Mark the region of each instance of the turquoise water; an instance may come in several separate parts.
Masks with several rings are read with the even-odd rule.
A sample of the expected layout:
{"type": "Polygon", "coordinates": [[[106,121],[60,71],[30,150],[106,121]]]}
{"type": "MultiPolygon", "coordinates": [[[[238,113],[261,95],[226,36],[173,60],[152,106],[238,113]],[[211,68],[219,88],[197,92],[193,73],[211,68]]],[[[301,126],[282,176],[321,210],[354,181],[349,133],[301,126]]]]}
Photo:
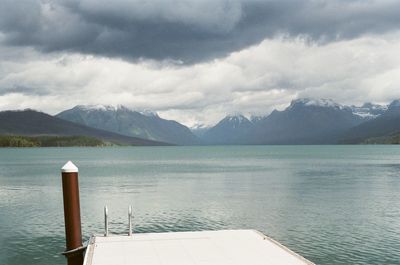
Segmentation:
{"type": "Polygon", "coordinates": [[[64,231],[60,168],[70,158],[79,168],[83,232],[86,240],[92,233],[103,233],[103,206],[108,204],[110,216],[110,232],[118,234],[127,233],[127,207],[131,204],[134,210],[134,228],[136,232],[179,231],[248,228],[260,230],[317,264],[400,264],[400,146],[225,146],[221,147],[163,147],[0,149],[0,264],[6,265],[23,264],[67,264],[60,254],[64,249],[64,231]]]}

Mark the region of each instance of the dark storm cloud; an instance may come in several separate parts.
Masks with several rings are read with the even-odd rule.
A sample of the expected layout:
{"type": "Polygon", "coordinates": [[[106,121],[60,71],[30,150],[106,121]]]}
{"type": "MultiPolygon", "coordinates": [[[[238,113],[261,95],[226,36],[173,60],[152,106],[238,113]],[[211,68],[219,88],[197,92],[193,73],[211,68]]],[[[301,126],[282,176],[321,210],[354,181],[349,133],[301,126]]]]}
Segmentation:
{"type": "Polygon", "coordinates": [[[70,51],[128,59],[148,58],[157,60],[168,59],[179,60],[190,63],[219,57],[277,35],[304,36],[314,41],[323,43],[343,39],[353,38],[365,34],[378,34],[399,29],[400,25],[400,1],[379,0],[365,1],[361,0],[303,1],[278,0],[274,1],[232,1],[228,0],[214,1],[174,1],[102,0],[36,0],[0,0],[2,8],[0,10],[0,29],[3,41],[9,45],[32,46],[43,52],[60,51],[70,51]]]}

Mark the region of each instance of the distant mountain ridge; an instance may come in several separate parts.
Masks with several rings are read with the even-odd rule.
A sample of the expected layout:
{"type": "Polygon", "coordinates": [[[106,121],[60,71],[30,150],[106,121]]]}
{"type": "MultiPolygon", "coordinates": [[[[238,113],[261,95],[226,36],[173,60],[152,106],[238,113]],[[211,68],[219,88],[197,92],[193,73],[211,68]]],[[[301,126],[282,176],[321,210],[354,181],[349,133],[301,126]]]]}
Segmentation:
{"type": "Polygon", "coordinates": [[[387,111],[388,107],[388,106],[381,105],[369,103],[365,103],[360,107],[355,106],[351,106],[352,110],[354,114],[359,116],[367,120],[373,119],[383,114],[387,111]]]}
{"type": "Polygon", "coordinates": [[[44,113],[32,110],[24,110],[22,111],[4,111],[0,112],[0,135],[40,136],[84,136],[93,137],[110,143],[125,145],[168,145],[166,143],[148,140],[135,137],[130,137],[110,132],[89,127],[57,118],[44,113]]]}
{"type": "Polygon", "coordinates": [[[388,106],[384,106],[370,103],[366,103],[360,107],[341,105],[329,99],[323,99],[301,98],[292,101],[290,105],[283,111],[274,110],[271,114],[264,116],[252,116],[250,120],[242,115],[237,115],[236,117],[228,116],[204,133],[202,137],[203,141],[210,144],[328,144],[343,143],[345,138],[350,143],[357,143],[365,141],[369,137],[382,136],[378,133],[372,134],[366,132],[372,130],[374,126],[384,126],[387,130],[379,130],[379,132],[384,134],[395,133],[400,130],[397,125],[390,124],[391,122],[396,123],[395,117],[400,116],[400,101],[395,101],[388,106]],[[351,130],[368,122],[372,122],[371,128],[359,129],[364,131],[364,136],[349,140],[347,135],[352,132],[351,130]],[[387,119],[391,112],[394,120],[388,121],[384,124],[374,125],[373,120],[387,119]],[[394,110],[398,106],[399,112],[394,110]]]}
{"type": "Polygon", "coordinates": [[[245,144],[249,141],[245,137],[252,131],[254,124],[248,119],[242,115],[229,115],[223,119],[215,126],[210,129],[204,133],[202,137],[205,143],[212,144],[245,144]]]}
{"type": "Polygon", "coordinates": [[[364,141],[370,138],[373,138],[387,136],[400,132],[400,100],[395,100],[390,104],[385,112],[374,119],[369,120],[343,133],[341,140],[342,143],[356,143],[364,141]]]}
{"type": "Polygon", "coordinates": [[[255,129],[251,138],[253,139],[251,143],[256,144],[322,144],[335,142],[341,132],[359,124],[362,122],[362,118],[356,115],[354,115],[350,107],[344,106],[336,103],[331,100],[300,99],[292,101],[289,107],[282,111],[274,111],[267,117],[258,121],[255,125],[255,129]]]}
{"type": "Polygon", "coordinates": [[[79,105],[71,109],[66,110],[56,115],[56,117],[69,121],[81,124],[87,126],[129,136],[181,145],[193,145],[200,144],[200,139],[191,132],[189,128],[175,121],[162,119],[156,113],[148,111],[135,111],[121,105],[116,107],[104,105],[79,105]]]}
{"type": "Polygon", "coordinates": [[[191,131],[185,126],[175,121],[160,118],[157,113],[149,111],[134,111],[123,106],[91,105],[80,105],[60,113],[54,117],[43,113],[31,110],[17,111],[6,111],[0,112],[0,135],[29,136],[82,136],[93,137],[109,143],[136,145],[156,145],[175,144],[179,145],[218,144],[236,145],[281,144],[339,144],[376,143],[396,143],[400,132],[400,100],[396,100],[387,106],[368,103],[358,106],[348,106],[337,103],[329,99],[321,99],[304,98],[293,100],[288,107],[281,111],[275,110],[268,115],[248,118],[241,114],[229,115],[210,128],[199,124],[191,131]]]}

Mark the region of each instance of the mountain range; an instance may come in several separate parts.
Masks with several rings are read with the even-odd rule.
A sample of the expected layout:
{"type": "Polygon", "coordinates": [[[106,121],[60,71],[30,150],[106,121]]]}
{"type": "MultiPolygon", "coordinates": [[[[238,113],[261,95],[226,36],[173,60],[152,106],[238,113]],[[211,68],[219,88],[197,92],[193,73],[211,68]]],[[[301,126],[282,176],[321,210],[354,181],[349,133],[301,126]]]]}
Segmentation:
{"type": "Polygon", "coordinates": [[[203,134],[202,139],[206,144],[326,144],[349,143],[362,143],[373,137],[386,136],[400,132],[400,111],[398,111],[400,105],[400,101],[394,101],[389,106],[385,106],[367,103],[359,107],[342,105],[328,99],[313,99],[306,98],[293,100],[287,108],[282,111],[274,110],[270,115],[264,116],[254,116],[249,119],[241,115],[227,116],[218,123],[203,134]]]}
{"type": "Polygon", "coordinates": [[[99,105],[85,106],[80,105],[62,112],[54,116],[32,110],[0,112],[0,135],[41,136],[83,136],[95,138],[107,143],[127,145],[195,145],[204,144],[208,145],[223,144],[241,145],[248,144],[336,144],[383,143],[398,142],[400,131],[400,100],[396,100],[387,106],[368,103],[361,106],[350,106],[342,105],[328,99],[316,99],[304,98],[293,100],[286,109],[280,111],[276,110],[266,116],[253,116],[248,118],[241,114],[229,115],[212,127],[198,126],[192,130],[176,121],[163,119],[155,113],[148,111],[137,111],[121,106],[116,107],[99,105]]]}
{"type": "Polygon", "coordinates": [[[103,130],[96,129],[57,118],[44,113],[27,109],[29,110],[17,111],[6,111],[0,112],[0,135],[38,136],[84,136],[93,137],[100,140],[114,144],[121,145],[169,145],[166,143],[134,137],[130,137],[103,130]]]}
{"type": "Polygon", "coordinates": [[[363,142],[370,138],[383,137],[390,137],[400,132],[400,100],[394,100],[388,107],[385,112],[373,119],[367,119],[367,121],[347,130],[340,140],[340,142],[345,143],[354,143],[363,142]]]}
{"type": "Polygon", "coordinates": [[[175,121],[162,119],[155,113],[148,111],[142,111],[142,112],[131,110],[123,106],[115,107],[111,106],[95,105],[93,106],[77,106],[71,109],[62,112],[56,115],[56,117],[72,122],[99,129],[116,133],[123,135],[164,142],[180,145],[191,145],[200,144],[200,139],[191,132],[189,128],[175,121]]]}

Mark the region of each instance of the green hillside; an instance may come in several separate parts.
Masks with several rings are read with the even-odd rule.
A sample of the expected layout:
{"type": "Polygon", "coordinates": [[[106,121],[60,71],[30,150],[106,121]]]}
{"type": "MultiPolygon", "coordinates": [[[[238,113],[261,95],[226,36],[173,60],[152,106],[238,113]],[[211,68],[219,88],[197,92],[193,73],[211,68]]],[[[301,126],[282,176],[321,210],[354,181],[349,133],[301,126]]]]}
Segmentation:
{"type": "MultiPolygon", "coordinates": [[[[41,145],[47,144],[51,146],[59,144],[60,146],[79,145],[98,145],[104,142],[111,143],[118,145],[132,145],[147,146],[170,145],[165,143],[153,141],[136,137],[132,137],[89,127],[57,118],[41,112],[30,110],[22,111],[4,111],[0,112],[0,135],[8,135],[30,137],[35,137],[32,139],[41,139],[41,145]],[[60,137],[54,143],[55,136],[60,137]],[[52,138],[39,138],[43,136],[47,136],[52,138]],[[98,139],[97,142],[87,139],[98,139]],[[78,138],[84,136],[88,138],[78,138]]],[[[7,144],[21,145],[30,144],[20,139],[15,139],[7,144]]],[[[24,138],[28,140],[33,138],[24,138]]]]}
{"type": "Polygon", "coordinates": [[[365,144],[400,144],[400,133],[398,133],[388,136],[375,137],[371,138],[368,139],[363,142],[365,144]]]}
{"type": "Polygon", "coordinates": [[[83,146],[87,147],[102,146],[109,146],[113,144],[102,141],[93,137],[81,136],[42,136],[34,137],[22,136],[6,135],[2,135],[0,138],[0,147],[62,147],[83,146]]]}

